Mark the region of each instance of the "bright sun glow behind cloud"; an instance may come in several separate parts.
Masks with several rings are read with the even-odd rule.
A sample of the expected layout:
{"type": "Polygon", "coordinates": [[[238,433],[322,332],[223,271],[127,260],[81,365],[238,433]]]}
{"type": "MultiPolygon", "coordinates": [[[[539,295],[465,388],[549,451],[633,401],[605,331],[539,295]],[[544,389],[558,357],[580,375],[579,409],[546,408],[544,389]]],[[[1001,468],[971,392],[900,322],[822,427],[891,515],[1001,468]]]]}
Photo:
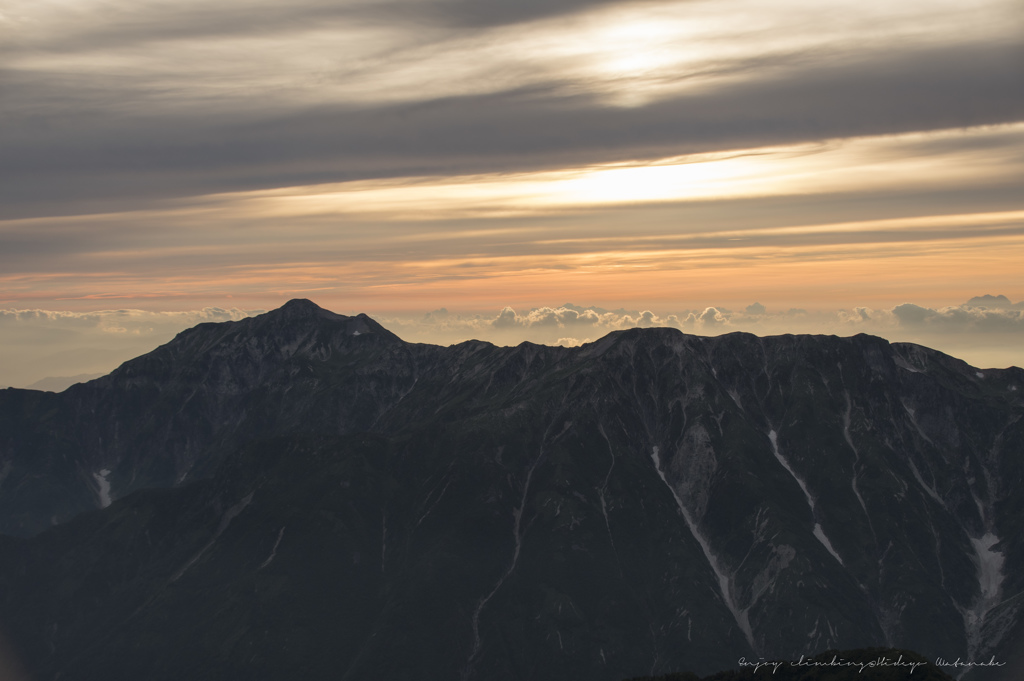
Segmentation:
{"type": "Polygon", "coordinates": [[[367,309],[400,309],[440,305],[527,304],[555,289],[563,299],[588,299],[642,305],[686,295],[738,304],[755,289],[762,301],[774,305],[897,304],[914,290],[916,302],[929,303],[976,294],[975,286],[1012,293],[1024,247],[1024,206],[982,203],[967,211],[941,203],[942,194],[1007,183],[1024,175],[1024,124],[862,138],[668,158],[655,163],[607,164],[545,172],[372,180],[205,196],[144,211],[6,221],[7,232],[29,242],[37,233],[63,234],[73,247],[86,229],[95,235],[93,248],[51,260],[40,271],[14,270],[0,278],[6,290],[23,297],[156,299],[235,294],[309,295],[310,291],[364,301],[367,309]],[[871,215],[873,202],[884,198],[892,185],[934,197],[899,216],[843,218],[837,206],[864,204],[853,215],[871,215]],[[729,216],[752,200],[824,201],[821,209],[763,219],[759,212],[729,216]]]}
{"type": "Polygon", "coordinates": [[[245,193],[234,196],[242,209],[265,217],[322,214],[372,216],[377,219],[434,220],[470,216],[505,216],[625,204],[877,190],[899,183],[905,187],[961,186],[1024,175],[1024,124],[964,131],[960,130],[866,138],[669,158],[654,163],[614,164],[546,172],[459,177],[439,179],[427,178],[356,182],[245,193]],[[982,139],[987,137],[1005,140],[1009,144],[998,153],[942,145],[967,138],[982,139]]]}
{"type": "Polygon", "coordinates": [[[617,7],[593,12],[575,25],[574,38],[551,52],[560,56],[577,58],[578,76],[602,79],[623,99],[636,103],[714,79],[744,77],[752,62],[785,67],[813,55],[818,60],[848,55],[872,45],[926,45],[940,36],[955,34],[962,40],[983,35],[990,39],[1013,39],[1022,17],[1012,1],[989,0],[968,5],[950,0],[893,3],[889,2],[791,0],[769,3],[758,0],[729,0],[725,2],[704,1],[617,7]]]}
{"type": "Polygon", "coordinates": [[[890,310],[907,301],[940,309],[984,292],[1024,299],[1019,270],[1024,257],[1024,130],[1020,43],[1024,22],[1019,0],[722,0],[490,2],[475,0],[174,0],[6,0],[0,13],[0,60],[3,64],[0,139],[0,306],[85,311],[105,300],[152,309],[269,308],[301,295],[343,312],[527,309],[564,302],[672,311],[716,305],[743,309],[756,299],[771,309],[861,307],[890,310]]]}

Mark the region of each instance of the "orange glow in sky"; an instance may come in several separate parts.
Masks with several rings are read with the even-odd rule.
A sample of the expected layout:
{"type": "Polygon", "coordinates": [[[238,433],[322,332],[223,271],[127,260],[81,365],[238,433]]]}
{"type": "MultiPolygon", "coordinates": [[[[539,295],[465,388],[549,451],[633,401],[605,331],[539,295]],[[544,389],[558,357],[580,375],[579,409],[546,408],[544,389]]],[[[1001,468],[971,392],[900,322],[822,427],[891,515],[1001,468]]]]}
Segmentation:
{"type": "Polygon", "coordinates": [[[11,358],[0,374],[37,359],[41,367],[72,350],[48,324],[63,324],[98,309],[96,346],[131,334],[156,340],[186,320],[236,317],[304,296],[339,312],[390,315],[409,337],[444,343],[479,334],[501,340],[581,341],[589,337],[565,327],[563,339],[529,323],[529,311],[563,304],[623,311],[591,334],[654,318],[694,333],[744,328],[759,332],[873,332],[940,344],[955,335],[963,347],[1001,342],[1000,360],[1024,363],[1024,104],[1023,15],[1016,0],[869,0],[674,0],[484,4],[422,0],[267,3],[258,1],[9,0],[0,11],[0,42],[5,70],[0,133],[0,346],[11,358]],[[492,321],[507,305],[526,317],[501,331],[492,321]],[[1001,307],[968,313],[968,300],[987,294],[1001,307]],[[138,309],[130,329],[110,320],[138,309]],[[931,311],[906,317],[904,303],[931,311]]]}

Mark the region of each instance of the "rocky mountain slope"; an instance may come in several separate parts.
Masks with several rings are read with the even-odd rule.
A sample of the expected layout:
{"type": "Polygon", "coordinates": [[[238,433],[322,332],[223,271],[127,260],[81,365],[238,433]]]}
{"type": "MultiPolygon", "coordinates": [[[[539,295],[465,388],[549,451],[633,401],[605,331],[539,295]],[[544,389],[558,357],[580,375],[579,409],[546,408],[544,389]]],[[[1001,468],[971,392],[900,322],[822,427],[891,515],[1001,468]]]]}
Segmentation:
{"type": "Polygon", "coordinates": [[[927,348],[866,336],[692,337],[670,329],[622,330],[581,348],[497,347],[475,340],[447,348],[406,343],[364,315],[345,318],[299,299],[258,318],[196,327],[105,377],[57,393],[0,390],[0,624],[16,659],[33,679],[279,679],[617,679],[689,669],[701,675],[735,666],[738,657],[814,654],[832,648],[899,646],[948,659],[1006,657],[1024,642],[1020,611],[1024,601],[1024,370],[980,370],[927,348]]]}

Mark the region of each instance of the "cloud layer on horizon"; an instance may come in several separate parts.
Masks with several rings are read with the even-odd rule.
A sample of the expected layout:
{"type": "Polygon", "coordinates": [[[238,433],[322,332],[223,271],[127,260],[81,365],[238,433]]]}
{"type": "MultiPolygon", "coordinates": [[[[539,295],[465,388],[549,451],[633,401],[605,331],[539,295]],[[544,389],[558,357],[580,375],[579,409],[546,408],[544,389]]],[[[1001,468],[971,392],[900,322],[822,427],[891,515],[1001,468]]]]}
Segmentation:
{"type": "MultiPolygon", "coordinates": [[[[1011,365],[1024,366],[1024,304],[992,307],[961,305],[934,309],[906,303],[887,309],[858,308],[828,311],[773,310],[754,302],[741,311],[712,306],[663,315],[647,310],[606,309],[569,304],[518,311],[508,306],[495,313],[450,312],[444,308],[418,316],[372,315],[406,341],[447,345],[475,338],[501,345],[515,345],[524,341],[553,345],[573,346],[594,341],[611,332],[629,328],[668,327],[699,335],[718,335],[739,331],[763,335],[794,333],[850,335],[868,333],[896,341],[916,342],[933,347],[985,368],[1011,365]]],[[[185,329],[203,322],[235,321],[264,312],[260,310],[208,308],[194,311],[150,312],[139,310],[104,310],[85,313],[37,310],[0,310],[0,342],[6,349],[0,361],[0,386],[24,387],[48,377],[106,373],[124,361],[151,350],[185,329]]]]}
{"type": "Polygon", "coordinates": [[[721,154],[697,154],[647,163],[611,164],[529,173],[355,182],[208,196],[119,213],[0,221],[0,305],[54,307],[103,299],[141,307],[143,301],[173,301],[173,306],[239,305],[270,307],[307,292],[366,309],[420,309],[443,306],[482,309],[499,304],[534,306],[556,290],[561,299],[590,299],[606,304],[664,308],[686,294],[691,302],[712,298],[735,305],[756,291],[765,304],[807,307],[870,305],[887,307],[909,298],[933,305],[981,288],[999,288],[1017,296],[1019,262],[1024,255],[1024,210],[1017,180],[1024,172],[1024,124],[841,140],[721,154]]]}
{"type": "Polygon", "coordinates": [[[0,346],[5,350],[0,355],[0,386],[26,387],[44,378],[108,373],[124,361],[145,353],[170,340],[178,333],[199,323],[234,321],[263,312],[234,309],[206,308],[198,310],[167,312],[153,312],[131,309],[100,310],[88,312],[0,309],[0,346]]]}
{"type": "MultiPolygon", "coordinates": [[[[699,335],[717,335],[739,331],[763,335],[790,333],[831,333],[845,336],[868,333],[896,340],[914,337],[976,341],[983,345],[997,335],[1016,343],[1024,340],[1024,304],[997,308],[967,305],[949,306],[936,309],[905,303],[886,309],[857,308],[831,311],[810,311],[802,309],[770,310],[757,302],[740,311],[711,306],[702,309],[660,315],[649,310],[616,310],[570,305],[536,308],[520,313],[507,305],[495,316],[453,314],[441,309],[418,319],[380,317],[383,323],[392,325],[400,335],[403,331],[411,341],[430,337],[511,341],[527,340],[548,344],[573,344],[595,340],[613,331],[629,328],[668,327],[699,335]]],[[[1024,364],[1024,350],[1016,350],[1021,358],[1018,362],[1024,364]]]]}

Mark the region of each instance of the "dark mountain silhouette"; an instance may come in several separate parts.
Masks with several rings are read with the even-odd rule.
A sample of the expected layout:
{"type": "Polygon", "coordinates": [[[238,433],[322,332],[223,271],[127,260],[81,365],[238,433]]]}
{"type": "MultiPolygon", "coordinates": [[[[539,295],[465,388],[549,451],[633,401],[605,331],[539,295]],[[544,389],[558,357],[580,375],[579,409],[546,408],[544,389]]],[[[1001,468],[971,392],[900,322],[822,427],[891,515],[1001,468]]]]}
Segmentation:
{"type": "Polygon", "coordinates": [[[736,665],[738,658],[811,656],[830,649],[897,646],[948,659],[1006,658],[1022,641],[1020,609],[1024,601],[1024,370],[979,370],[931,349],[864,336],[695,337],[665,328],[620,331],[577,349],[522,344],[508,349],[473,340],[450,347],[406,343],[366,316],[338,316],[307,301],[292,301],[278,310],[246,320],[198,326],[102,378],[55,393],[0,390],[0,623],[31,679],[618,679],[688,670],[704,676],[736,665]]]}

